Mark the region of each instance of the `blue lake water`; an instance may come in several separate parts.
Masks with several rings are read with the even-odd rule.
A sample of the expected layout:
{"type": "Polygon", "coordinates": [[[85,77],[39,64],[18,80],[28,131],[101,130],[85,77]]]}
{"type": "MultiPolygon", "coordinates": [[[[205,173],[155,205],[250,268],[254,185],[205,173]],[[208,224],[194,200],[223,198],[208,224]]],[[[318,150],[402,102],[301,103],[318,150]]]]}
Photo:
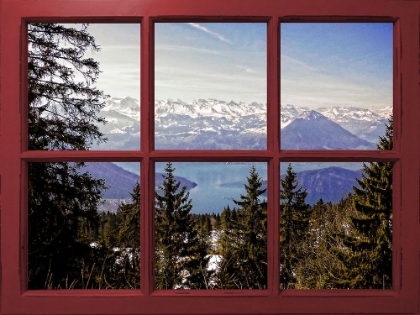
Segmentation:
{"type": "MultiPolygon", "coordinates": [[[[193,205],[193,213],[220,213],[226,205],[232,207],[235,205],[232,199],[240,200],[240,195],[246,195],[245,188],[238,183],[247,183],[247,179],[251,166],[254,165],[262,180],[267,180],[267,163],[215,163],[193,162],[174,162],[173,167],[175,168],[174,175],[183,177],[194,182],[198,185],[190,190],[190,195],[193,205]]],[[[313,162],[309,163],[292,163],[294,172],[299,172],[304,170],[317,169],[333,166],[338,166],[354,170],[361,169],[361,163],[322,163],[313,162]]],[[[139,168],[129,163],[115,163],[120,166],[134,173],[139,174],[139,168]]],[[[167,163],[156,163],[156,172],[163,173],[167,163]]],[[[285,173],[289,163],[281,163],[281,174],[285,173]]]]}

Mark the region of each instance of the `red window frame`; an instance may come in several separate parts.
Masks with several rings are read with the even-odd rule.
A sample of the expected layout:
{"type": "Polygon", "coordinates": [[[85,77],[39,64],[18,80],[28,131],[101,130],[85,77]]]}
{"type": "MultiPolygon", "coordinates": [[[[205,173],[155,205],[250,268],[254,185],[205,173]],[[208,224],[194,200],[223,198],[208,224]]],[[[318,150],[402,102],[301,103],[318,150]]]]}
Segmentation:
{"type": "Polygon", "coordinates": [[[420,287],[419,256],[420,249],[419,194],[419,180],[418,176],[420,149],[418,117],[420,117],[418,74],[419,1],[386,0],[295,0],[291,1],[253,0],[102,0],[59,0],[2,0],[1,4],[1,109],[0,114],[1,186],[1,314],[214,314],[341,313],[419,314],[420,287]],[[268,163],[268,265],[268,290],[204,291],[153,291],[153,246],[154,162],[169,161],[255,161],[268,163]],[[27,162],[82,161],[132,161],[141,162],[141,194],[149,198],[142,198],[141,226],[141,290],[86,290],[26,291],[26,217],[25,212],[27,175],[27,162]],[[394,161],[394,177],[393,290],[279,290],[278,210],[280,162],[318,161],[394,161]],[[279,149],[280,113],[280,23],[289,21],[300,22],[394,22],[394,151],[283,151],[279,149]],[[137,22],[141,24],[141,151],[27,151],[27,67],[27,23],[36,22],[97,22],[110,23],[137,22]],[[267,150],[197,151],[154,150],[154,22],[216,22],[267,22],[267,150]]]}

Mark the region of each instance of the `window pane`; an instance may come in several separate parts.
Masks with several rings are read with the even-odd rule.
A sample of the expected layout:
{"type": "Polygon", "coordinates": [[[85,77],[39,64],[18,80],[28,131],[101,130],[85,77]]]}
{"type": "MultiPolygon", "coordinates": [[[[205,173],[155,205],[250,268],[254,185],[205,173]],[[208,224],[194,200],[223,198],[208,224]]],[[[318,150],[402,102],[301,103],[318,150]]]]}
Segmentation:
{"type": "Polygon", "coordinates": [[[135,173],[128,171],[112,162],[88,163],[74,163],[55,162],[51,163],[28,163],[28,289],[138,289],[140,284],[140,210],[139,163],[131,163],[131,169],[138,169],[135,173]]]}
{"type": "Polygon", "coordinates": [[[267,197],[266,193],[267,181],[267,164],[261,163],[156,163],[155,237],[156,241],[156,268],[155,289],[267,289],[267,197]]]}
{"type": "Polygon", "coordinates": [[[392,162],[358,163],[339,162],[335,163],[313,163],[281,163],[280,220],[280,288],[285,289],[392,289],[392,162]]]}
{"type": "Polygon", "coordinates": [[[44,24],[38,23],[28,25],[28,98],[29,110],[28,117],[29,149],[42,150],[128,150],[139,149],[140,135],[140,24],[44,24]]]}
{"type": "Polygon", "coordinates": [[[392,114],[393,106],[393,23],[281,23],[281,149],[313,150],[336,149],[356,150],[375,149],[378,138],[384,134],[385,124],[392,114]]]}
{"type": "Polygon", "coordinates": [[[155,29],[155,149],[266,149],[266,104],[267,100],[266,89],[266,61],[267,47],[265,23],[156,23],[155,29]]]}

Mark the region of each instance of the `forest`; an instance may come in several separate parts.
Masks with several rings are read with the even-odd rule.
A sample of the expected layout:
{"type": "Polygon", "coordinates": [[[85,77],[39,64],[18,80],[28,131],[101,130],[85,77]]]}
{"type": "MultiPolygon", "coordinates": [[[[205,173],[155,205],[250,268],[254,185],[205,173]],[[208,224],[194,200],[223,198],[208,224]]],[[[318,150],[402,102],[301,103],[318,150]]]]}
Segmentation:
{"type": "MultiPolygon", "coordinates": [[[[116,213],[101,213],[97,211],[106,182],[82,171],[85,162],[28,162],[28,289],[140,289],[140,185],[136,183],[131,193],[131,201],[120,205],[116,213]]],[[[280,271],[280,289],[391,289],[392,283],[392,162],[370,162],[365,163],[361,180],[355,178],[354,191],[336,204],[326,203],[321,199],[313,206],[306,203],[307,191],[296,181],[296,175],[290,163],[285,177],[281,181],[279,208],[269,211],[280,211],[279,233],[280,271]]],[[[193,204],[186,187],[182,187],[175,177],[176,171],[168,161],[165,171],[163,184],[155,195],[155,267],[155,289],[267,289],[267,202],[263,197],[262,180],[253,166],[244,180],[244,194],[234,201],[236,207],[223,209],[220,214],[193,214],[193,204]]],[[[98,114],[107,97],[103,92],[89,86],[99,75],[99,64],[92,59],[82,57],[87,49],[100,51],[85,25],[79,30],[58,25],[33,23],[29,25],[28,36],[29,47],[28,58],[28,145],[30,150],[89,150],[93,143],[106,142],[106,137],[99,131],[98,124],[107,123],[98,114]],[[83,74],[85,82],[74,82],[75,71],[83,74]],[[71,48],[63,48],[60,42],[71,42],[71,48]],[[61,60],[66,60],[72,67],[66,66],[61,60]]],[[[379,139],[378,150],[392,150],[393,131],[391,118],[385,135],[379,139]]]]}
{"type": "MultiPolygon", "coordinates": [[[[324,203],[322,197],[313,207],[305,203],[306,192],[295,179],[296,174],[290,163],[285,178],[281,180],[280,203],[280,280],[282,289],[390,289],[392,285],[392,192],[390,183],[392,166],[385,163],[371,163],[364,168],[366,175],[353,192],[336,204],[324,203]]],[[[265,289],[267,285],[267,202],[260,197],[266,190],[261,188],[263,182],[253,166],[244,186],[246,193],[238,200],[234,200],[236,207],[225,207],[220,214],[192,214],[193,206],[188,192],[174,177],[175,169],[168,162],[161,191],[156,192],[155,209],[155,289],[265,289]]],[[[72,217],[60,226],[49,220],[48,229],[60,229],[46,248],[30,253],[30,285],[37,289],[81,288],[90,289],[134,289],[140,287],[140,186],[138,182],[131,193],[132,203],[121,204],[116,213],[95,213],[89,218],[82,215],[72,217]],[[75,226],[74,230],[66,235],[63,224],[75,226]],[[66,252],[62,246],[67,242],[66,252]]],[[[30,227],[34,228],[38,218],[33,216],[30,227]]],[[[31,249],[38,245],[30,240],[31,249]]],[[[51,238],[52,231],[42,236],[51,238]]],[[[54,213],[54,220],[58,219],[60,213],[54,213]]],[[[57,212],[57,208],[49,210],[57,212]]]]}

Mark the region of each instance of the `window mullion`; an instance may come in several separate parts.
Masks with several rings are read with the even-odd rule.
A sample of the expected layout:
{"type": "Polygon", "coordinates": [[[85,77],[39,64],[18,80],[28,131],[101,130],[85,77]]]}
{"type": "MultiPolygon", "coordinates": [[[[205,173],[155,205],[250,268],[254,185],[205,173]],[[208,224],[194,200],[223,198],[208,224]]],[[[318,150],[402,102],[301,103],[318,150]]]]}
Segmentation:
{"type": "Polygon", "coordinates": [[[141,151],[144,157],[141,164],[141,218],[140,216],[141,236],[140,241],[141,257],[140,280],[142,293],[147,296],[153,291],[153,272],[152,268],[154,259],[153,248],[153,207],[154,193],[153,188],[154,168],[150,159],[150,153],[153,149],[154,143],[154,109],[153,102],[154,98],[153,93],[154,72],[153,65],[153,53],[154,49],[153,44],[153,31],[152,23],[148,16],[145,16],[142,21],[141,30],[141,54],[140,58],[141,68],[141,108],[140,112],[141,118],[141,151]]]}
{"type": "Polygon", "coordinates": [[[279,152],[280,134],[280,77],[279,59],[280,53],[279,16],[272,16],[267,25],[267,150],[272,153],[272,158],[268,164],[268,193],[267,234],[267,279],[270,279],[268,283],[268,288],[271,294],[278,295],[279,291],[279,218],[278,213],[279,201],[279,161],[277,157],[279,152]]]}
{"type": "Polygon", "coordinates": [[[279,64],[280,58],[280,37],[278,20],[279,22],[279,17],[273,15],[268,24],[267,35],[267,114],[267,148],[269,151],[276,152],[279,150],[280,136],[280,70],[279,64]]]}

